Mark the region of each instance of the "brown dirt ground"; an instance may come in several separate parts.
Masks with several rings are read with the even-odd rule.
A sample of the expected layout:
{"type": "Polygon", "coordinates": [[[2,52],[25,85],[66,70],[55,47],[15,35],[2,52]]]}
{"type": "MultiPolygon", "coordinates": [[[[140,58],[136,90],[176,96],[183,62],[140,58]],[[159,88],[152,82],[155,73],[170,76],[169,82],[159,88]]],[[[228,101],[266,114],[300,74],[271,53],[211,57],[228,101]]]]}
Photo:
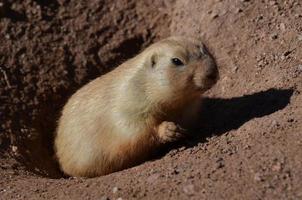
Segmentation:
{"type": "Polygon", "coordinates": [[[112,1],[104,0],[77,1],[73,0],[0,0],[0,183],[0,199],[190,199],[302,199],[302,94],[302,2],[298,0],[215,0],[193,1],[179,0],[174,1],[152,0],[143,1],[127,0],[112,1]],[[220,70],[221,79],[215,87],[207,93],[201,123],[202,129],[195,131],[195,136],[165,150],[157,157],[138,166],[105,176],[91,179],[62,177],[52,156],[53,133],[60,109],[71,93],[90,80],[107,72],[151,43],[169,35],[184,35],[202,37],[217,60],[220,70]]]}

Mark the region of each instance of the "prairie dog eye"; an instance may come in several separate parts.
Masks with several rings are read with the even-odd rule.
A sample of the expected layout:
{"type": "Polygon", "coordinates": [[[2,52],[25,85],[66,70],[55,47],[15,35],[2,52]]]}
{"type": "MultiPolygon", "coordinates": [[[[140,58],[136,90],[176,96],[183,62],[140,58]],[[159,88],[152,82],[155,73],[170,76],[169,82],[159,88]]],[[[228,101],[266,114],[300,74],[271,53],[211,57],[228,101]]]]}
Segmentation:
{"type": "Polygon", "coordinates": [[[184,64],[180,59],[176,58],[172,58],[171,61],[174,65],[179,66],[183,66],[184,64]]]}

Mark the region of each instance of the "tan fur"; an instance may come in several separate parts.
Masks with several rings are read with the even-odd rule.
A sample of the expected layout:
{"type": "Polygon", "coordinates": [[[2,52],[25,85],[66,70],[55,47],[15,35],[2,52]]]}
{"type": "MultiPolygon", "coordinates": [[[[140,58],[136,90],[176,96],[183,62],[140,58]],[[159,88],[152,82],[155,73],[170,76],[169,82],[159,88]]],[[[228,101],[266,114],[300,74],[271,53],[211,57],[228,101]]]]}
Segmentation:
{"type": "Polygon", "coordinates": [[[197,117],[200,106],[201,94],[216,82],[218,73],[214,60],[205,50],[201,42],[194,39],[189,39],[181,37],[171,37],[152,45],[135,57],[124,63],[111,72],[96,79],[81,88],[72,96],[64,107],[58,126],[55,141],[56,155],[62,170],[67,174],[73,176],[83,176],[90,177],[107,174],[116,171],[135,165],[147,159],[150,153],[164,143],[177,140],[182,136],[181,130],[189,128],[197,117]],[[171,58],[179,58],[185,65],[177,66],[171,62],[171,58]]]}

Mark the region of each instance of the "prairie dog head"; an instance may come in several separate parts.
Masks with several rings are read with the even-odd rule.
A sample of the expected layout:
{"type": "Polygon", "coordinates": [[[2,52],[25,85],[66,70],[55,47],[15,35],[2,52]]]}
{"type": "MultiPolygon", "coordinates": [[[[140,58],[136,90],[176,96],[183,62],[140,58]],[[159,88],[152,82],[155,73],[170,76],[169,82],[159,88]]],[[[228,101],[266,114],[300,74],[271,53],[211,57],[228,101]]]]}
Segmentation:
{"type": "Polygon", "coordinates": [[[145,66],[147,69],[146,91],[151,94],[154,95],[157,100],[165,101],[166,99],[173,100],[188,98],[191,96],[198,96],[213,86],[218,79],[219,75],[216,63],[205,47],[202,42],[192,38],[176,37],[170,37],[152,45],[144,51],[145,58],[144,59],[146,63],[145,66]]]}

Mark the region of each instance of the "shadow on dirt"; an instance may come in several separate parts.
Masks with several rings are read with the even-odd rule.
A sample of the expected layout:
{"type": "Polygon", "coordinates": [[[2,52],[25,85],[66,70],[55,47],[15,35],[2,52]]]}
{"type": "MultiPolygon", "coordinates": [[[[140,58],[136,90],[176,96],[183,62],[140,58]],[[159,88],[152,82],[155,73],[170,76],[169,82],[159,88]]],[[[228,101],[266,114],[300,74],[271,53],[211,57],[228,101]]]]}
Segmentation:
{"type": "MultiPolygon", "coordinates": [[[[64,177],[63,173],[60,171],[59,166],[56,160],[53,147],[55,134],[56,124],[58,120],[62,109],[68,98],[73,93],[68,91],[63,95],[53,95],[50,100],[41,104],[41,108],[39,110],[39,114],[36,119],[31,122],[33,123],[27,126],[32,127],[31,133],[31,137],[26,139],[22,140],[22,142],[18,147],[22,153],[21,155],[16,158],[20,163],[22,163],[26,170],[40,176],[51,178],[60,178],[64,177]]],[[[69,91],[74,91],[74,88],[69,91]]]]}
{"type": "Polygon", "coordinates": [[[206,98],[204,101],[204,105],[201,119],[202,125],[202,129],[201,137],[208,137],[212,135],[220,135],[233,129],[237,129],[238,128],[245,123],[254,118],[260,117],[271,114],[280,110],[284,108],[289,104],[293,91],[292,89],[286,89],[282,90],[278,89],[269,89],[269,90],[239,97],[235,97],[230,99],[218,99],[206,98]]]}
{"type": "Polygon", "coordinates": [[[196,132],[196,130],[190,131],[190,136],[187,140],[179,142],[168,147],[162,150],[160,154],[160,157],[164,155],[172,149],[177,148],[184,146],[188,147],[192,147],[196,145],[201,142],[205,142],[208,137],[221,135],[233,129],[237,129],[245,123],[255,118],[265,116],[281,110],[287,106],[293,93],[293,89],[269,89],[269,90],[256,93],[228,99],[216,98],[205,98],[204,100],[199,127],[196,132]]]}

